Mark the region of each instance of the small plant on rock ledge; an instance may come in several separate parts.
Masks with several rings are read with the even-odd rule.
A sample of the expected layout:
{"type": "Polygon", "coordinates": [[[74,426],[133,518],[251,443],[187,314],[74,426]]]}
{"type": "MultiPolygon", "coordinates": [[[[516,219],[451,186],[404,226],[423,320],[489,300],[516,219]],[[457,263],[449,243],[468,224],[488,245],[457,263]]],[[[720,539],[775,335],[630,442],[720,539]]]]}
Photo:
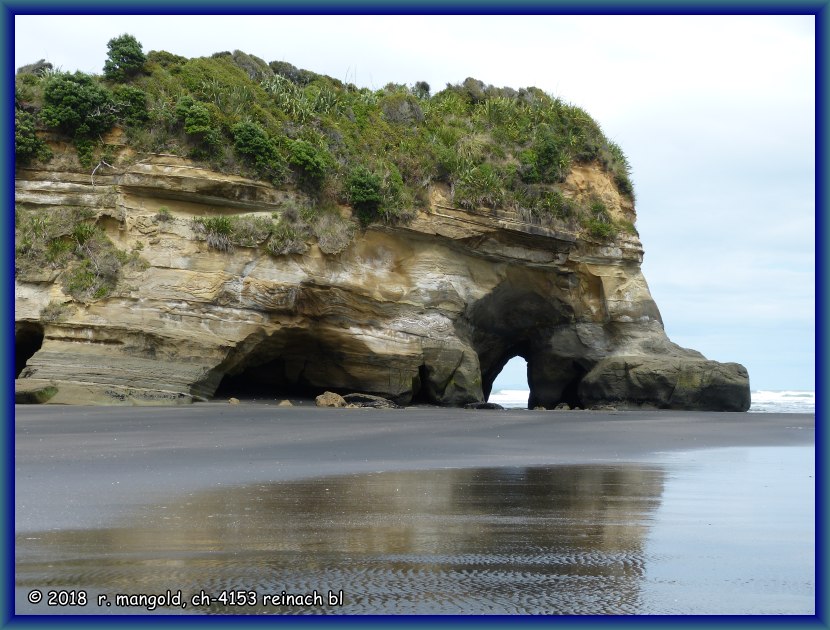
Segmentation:
{"type": "Polygon", "coordinates": [[[265,247],[269,254],[275,256],[279,256],[291,254],[302,254],[307,251],[306,236],[301,227],[284,222],[277,225],[273,231],[265,247]]]}
{"type": "Polygon", "coordinates": [[[59,322],[65,319],[68,313],[69,307],[66,303],[51,301],[41,310],[40,316],[41,320],[48,323],[59,322]]]}
{"type": "Polygon", "coordinates": [[[590,201],[588,209],[589,214],[587,219],[585,220],[584,225],[590,235],[597,238],[606,239],[615,235],[617,231],[616,227],[613,223],[605,203],[599,199],[595,198],[590,201]]]}
{"type": "Polygon", "coordinates": [[[192,229],[198,234],[203,235],[209,247],[225,252],[232,251],[233,245],[231,240],[232,226],[230,218],[225,216],[215,216],[217,217],[198,218],[194,218],[192,222],[192,229]]]}
{"type": "Polygon", "coordinates": [[[169,208],[166,206],[160,206],[157,213],[154,217],[155,220],[161,222],[167,222],[172,220],[172,215],[169,208]]]}

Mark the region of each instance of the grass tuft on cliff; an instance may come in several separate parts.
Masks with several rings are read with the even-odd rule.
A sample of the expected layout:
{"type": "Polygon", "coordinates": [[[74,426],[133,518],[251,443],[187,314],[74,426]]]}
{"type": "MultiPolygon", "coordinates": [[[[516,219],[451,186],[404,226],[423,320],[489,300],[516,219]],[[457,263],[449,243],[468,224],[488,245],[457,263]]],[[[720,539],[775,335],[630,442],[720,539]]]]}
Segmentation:
{"type": "MultiPolygon", "coordinates": [[[[454,205],[468,209],[509,208],[531,221],[545,223],[575,220],[597,237],[611,224],[562,199],[557,190],[574,164],[597,164],[609,174],[620,194],[634,199],[629,164],[620,147],[606,137],[597,123],[583,110],[537,88],[496,88],[472,77],[434,93],[424,81],[410,86],[391,83],[375,91],[278,61],[268,62],[240,51],[224,52],[191,60],[162,50],[144,54],[141,44],[126,33],[111,40],[102,76],[55,71],[45,60],[19,68],[15,78],[16,154],[19,164],[50,158],[35,129],[59,134],[74,142],[85,165],[92,165],[106,151],[100,137],[115,124],[125,129],[129,144],[137,151],[171,153],[207,163],[213,168],[266,180],[277,186],[293,185],[307,193],[317,209],[350,204],[363,224],[407,222],[418,207],[427,205],[428,189],[436,183],[448,185],[454,205]]],[[[277,241],[288,243],[297,239],[297,231],[284,226],[277,241]]],[[[233,243],[219,238],[214,245],[229,248],[233,243]]]]}
{"type": "Polygon", "coordinates": [[[59,275],[64,292],[80,302],[94,301],[108,296],[117,288],[124,266],[142,266],[138,248],[130,253],[117,249],[96,221],[97,217],[93,211],[85,208],[61,209],[45,215],[37,211],[19,210],[15,208],[15,276],[25,279],[33,279],[46,274],[59,275]]]}

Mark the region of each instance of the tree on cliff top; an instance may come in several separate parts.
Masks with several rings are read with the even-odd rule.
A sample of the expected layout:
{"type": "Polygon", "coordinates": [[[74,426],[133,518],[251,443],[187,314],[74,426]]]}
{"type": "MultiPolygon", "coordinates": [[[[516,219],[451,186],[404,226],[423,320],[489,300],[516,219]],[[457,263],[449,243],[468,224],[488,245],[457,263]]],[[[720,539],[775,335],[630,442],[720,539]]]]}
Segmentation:
{"type": "Polygon", "coordinates": [[[146,59],[141,44],[133,35],[124,34],[110,40],[107,45],[108,49],[108,55],[104,65],[104,75],[107,79],[117,81],[124,81],[136,75],[143,69],[146,59]]]}

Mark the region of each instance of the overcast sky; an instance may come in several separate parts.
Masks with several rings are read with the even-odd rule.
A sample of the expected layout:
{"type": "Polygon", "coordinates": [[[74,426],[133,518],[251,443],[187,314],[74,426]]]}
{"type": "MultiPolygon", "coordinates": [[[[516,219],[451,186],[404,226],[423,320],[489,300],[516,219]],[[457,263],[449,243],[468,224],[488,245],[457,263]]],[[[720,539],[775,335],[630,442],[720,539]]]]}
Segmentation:
{"type": "MultiPolygon", "coordinates": [[[[815,33],[813,16],[207,16],[15,16],[15,67],[44,58],[65,70],[101,73],[108,39],[126,32],[135,35],[147,50],[161,49],[191,58],[237,48],[268,61],[280,60],[362,86],[380,88],[389,82],[410,84],[427,80],[434,92],[471,76],[493,85],[517,88],[533,85],[586,109],[629,156],[637,198],[638,227],[645,250],[644,272],[672,340],[716,360],[742,362],[749,370],[752,389],[814,389],[815,340],[815,33]]],[[[526,386],[525,374],[512,366],[495,387],[526,386]]]]}

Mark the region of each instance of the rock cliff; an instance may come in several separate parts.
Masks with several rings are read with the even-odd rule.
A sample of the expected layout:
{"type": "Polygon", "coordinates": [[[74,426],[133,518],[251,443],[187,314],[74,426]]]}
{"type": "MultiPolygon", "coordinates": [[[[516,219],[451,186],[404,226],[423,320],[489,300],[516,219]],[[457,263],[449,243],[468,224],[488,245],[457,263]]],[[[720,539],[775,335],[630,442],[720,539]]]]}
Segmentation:
{"type": "MultiPolygon", "coordinates": [[[[158,154],[134,155],[123,146],[118,161],[101,165],[92,176],[56,146],[57,157],[44,166],[17,169],[16,207],[21,219],[83,208],[87,222],[100,227],[117,250],[134,252],[129,262],[124,255],[110,292],[73,298],[61,264],[17,266],[15,289],[16,342],[20,387],[50,386],[56,389],[48,403],[165,404],[209,399],[218,391],[253,391],[273,397],[315,395],[327,390],[382,395],[402,404],[421,403],[455,406],[486,399],[501,368],[517,354],[528,360],[529,406],[592,405],[743,411],[749,407],[748,374],[741,365],[717,363],[669,341],[640,268],[643,251],[637,234],[623,232],[609,239],[596,238],[577,229],[553,229],[528,222],[508,210],[464,210],[451,205],[449,191],[434,185],[427,204],[408,222],[358,227],[346,206],[339,210],[352,231],[338,247],[324,246],[321,234],[303,233],[299,246],[285,253],[268,251],[253,237],[249,245],[213,247],[193,218],[217,217],[280,218],[304,199],[295,189],[216,172],[182,158],[158,154]]],[[[608,174],[597,166],[575,165],[560,189],[569,198],[601,197],[613,218],[634,222],[633,202],[619,195],[608,174]]]]}

